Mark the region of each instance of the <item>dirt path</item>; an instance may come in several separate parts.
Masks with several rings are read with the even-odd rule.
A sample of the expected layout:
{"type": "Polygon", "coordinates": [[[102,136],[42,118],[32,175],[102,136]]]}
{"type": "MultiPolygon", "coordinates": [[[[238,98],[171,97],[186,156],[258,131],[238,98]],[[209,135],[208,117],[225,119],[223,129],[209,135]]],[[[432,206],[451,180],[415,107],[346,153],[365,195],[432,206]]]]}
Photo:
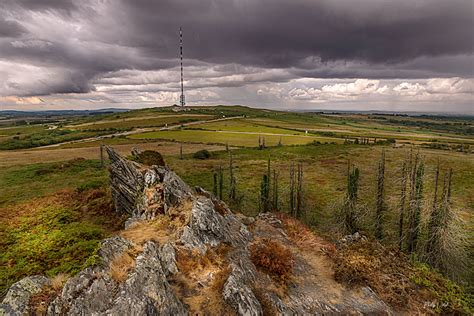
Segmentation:
{"type": "MultiPolygon", "coordinates": [[[[125,136],[141,133],[156,131],[157,129],[155,126],[150,128],[139,128],[129,131],[121,132],[117,132],[117,133],[99,136],[77,140],[69,141],[40,147],[36,147],[36,149],[52,148],[59,147],[66,144],[85,143],[114,137],[125,136]]],[[[163,131],[175,129],[185,126],[195,125],[215,122],[243,118],[243,116],[238,116],[234,117],[229,117],[217,119],[192,122],[187,123],[177,124],[170,126],[160,128],[157,130],[163,131]]]]}
{"type": "MultiPolygon", "coordinates": [[[[98,146],[92,147],[66,148],[42,149],[36,149],[8,151],[0,151],[0,167],[5,167],[17,165],[24,165],[36,163],[41,163],[63,161],[70,160],[76,158],[95,159],[99,159],[100,155],[100,151],[98,146]]],[[[131,150],[135,147],[145,150],[156,150],[165,155],[178,155],[180,150],[180,144],[171,142],[149,142],[151,143],[121,144],[113,145],[113,148],[121,154],[126,155],[130,154],[131,150]]],[[[198,150],[205,149],[211,151],[222,150],[226,147],[215,145],[193,144],[183,144],[183,154],[192,153],[198,150]]]]}
{"type": "Polygon", "coordinates": [[[212,115],[202,114],[171,114],[169,115],[145,116],[137,117],[124,118],[120,119],[106,120],[92,122],[79,124],[71,124],[64,127],[71,128],[82,127],[87,126],[91,126],[99,124],[110,123],[129,121],[136,121],[154,119],[164,118],[175,117],[179,117],[183,116],[190,117],[208,117],[212,115]]]}

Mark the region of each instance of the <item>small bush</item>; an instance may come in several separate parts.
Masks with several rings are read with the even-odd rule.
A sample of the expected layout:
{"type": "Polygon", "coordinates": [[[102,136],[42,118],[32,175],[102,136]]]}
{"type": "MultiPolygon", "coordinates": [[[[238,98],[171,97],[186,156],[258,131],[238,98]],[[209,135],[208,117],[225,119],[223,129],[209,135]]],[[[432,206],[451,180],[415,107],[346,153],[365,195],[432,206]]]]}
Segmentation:
{"type": "Polygon", "coordinates": [[[263,238],[255,242],[251,246],[251,259],[255,266],[261,269],[279,281],[286,282],[292,274],[294,259],[293,255],[289,249],[279,242],[267,238],[263,238]]]}
{"type": "Polygon", "coordinates": [[[102,187],[104,184],[103,180],[95,179],[88,182],[81,184],[76,188],[76,192],[79,193],[94,189],[98,189],[102,187]]]}
{"type": "Polygon", "coordinates": [[[200,150],[193,154],[193,158],[196,159],[200,159],[202,160],[209,159],[211,155],[209,151],[205,150],[200,150]]]}
{"type": "Polygon", "coordinates": [[[160,166],[165,166],[165,164],[164,160],[162,156],[159,152],[151,150],[145,150],[135,156],[135,160],[140,163],[149,166],[155,165],[160,166]]]}

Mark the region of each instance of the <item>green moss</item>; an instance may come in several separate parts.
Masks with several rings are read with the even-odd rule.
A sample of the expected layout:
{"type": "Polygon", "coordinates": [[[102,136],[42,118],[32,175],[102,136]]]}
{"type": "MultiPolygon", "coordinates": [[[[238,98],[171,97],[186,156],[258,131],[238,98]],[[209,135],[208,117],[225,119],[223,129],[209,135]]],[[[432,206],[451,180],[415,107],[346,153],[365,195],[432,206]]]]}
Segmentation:
{"type": "Polygon", "coordinates": [[[440,313],[457,313],[470,314],[474,313],[473,298],[472,294],[466,292],[465,289],[452,281],[446,278],[436,271],[432,269],[426,264],[418,262],[415,258],[414,260],[412,260],[414,267],[412,274],[410,276],[410,280],[417,285],[430,291],[437,300],[435,310],[440,313]]]}
{"type": "Polygon", "coordinates": [[[31,205],[17,206],[21,209],[31,207],[31,213],[19,213],[23,215],[14,218],[16,224],[8,227],[6,223],[0,222],[0,281],[0,297],[4,295],[7,289],[11,284],[28,275],[43,274],[51,277],[59,273],[65,273],[73,275],[82,269],[87,258],[86,264],[91,265],[97,261],[96,254],[101,240],[107,237],[113,228],[110,223],[114,221],[120,224],[120,219],[115,217],[111,210],[108,215],[103,203],[107,202],[107,195],[96,194],[92,196],[88,193],[96,191],[84,191],[82,195],[66,194],[60,199],[53,199],[39,202],[40,205],[31,205]],[[95,208],[100,208],[102,213],[95,213],[95,208]]]}

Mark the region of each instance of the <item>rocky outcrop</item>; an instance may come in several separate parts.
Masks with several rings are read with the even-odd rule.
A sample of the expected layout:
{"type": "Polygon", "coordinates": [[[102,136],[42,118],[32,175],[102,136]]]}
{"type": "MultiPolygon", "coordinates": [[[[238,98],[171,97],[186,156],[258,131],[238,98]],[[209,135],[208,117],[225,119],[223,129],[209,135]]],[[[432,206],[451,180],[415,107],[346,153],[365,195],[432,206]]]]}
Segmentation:
{"type": "Polygon", "coordinates": [[[105,146],[111,162],[109,168],[111,189],[116,211],[122,214],[129,214],[131,222],[137,219],[149,219],[153,218],[158,214],[163,214],[167,212],[167,209],[175,205],[181,201],[192,196],[192,189],[185,183],[173,172],[164,166],[153,166],[146,168],[119,155],[109,147],[105,146]]]}
{"type": "Polygon", "coordinates": [[[29,308],[29,301],[32,296],[41,292],[42,288],[48,284],[49,284],[49,279],[43,276],[29,276],[17,282],[11,286],[0,307],[0,315],[9,315],[13,316],[28,315],[30,311],[29,308]]]}
{"type": "MultiPolygon", "coordinates": [[[[161,166],[145,167],[125,159],[114,152],[111,148],[107,148],[111,160],[110,181],[117,211],[131,216],[126,226],[127,238],[116,236],[103,241],[97,255],[96,264],[82,271],[67,281],[59,295],[49,305],[47,315],[162,315],[215,314],[234,313],[240,315],[263,315],[264,311],[284,315],[298,315],[340,313],[363,314],[387,314],[391,311],[370,289],[350,290],[335,282],[330,274],[327,258],[314,247],[308,249],[299,247],[290,239],[285,231],[285,224],[273,214],[263,214],[255,219],[232,213],[226,205],[201,188],[192,189],[168,168],[161,166]],[[264,238],[278,241],[293,252],[295,262],[291,279],[284,285],[252,262],[251,244],[264,238]],[[140,238],[134,238],[131,232],[135,229],[140,238]]],[[[8,293],[0,310],[7,315],[19,315],[25,313],[31,293],[37,293],[48,280],[43,277],[32,277],[16,283],[8,293]]]]}

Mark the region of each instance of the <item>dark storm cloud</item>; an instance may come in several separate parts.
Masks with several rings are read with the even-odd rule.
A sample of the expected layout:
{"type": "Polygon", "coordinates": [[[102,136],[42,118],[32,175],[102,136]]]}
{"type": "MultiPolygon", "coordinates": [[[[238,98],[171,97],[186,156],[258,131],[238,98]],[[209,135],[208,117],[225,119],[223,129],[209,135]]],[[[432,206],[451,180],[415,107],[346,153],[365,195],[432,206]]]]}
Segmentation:
{"type": "MultiPolygon", "coordinates": [[[[233,0],[224,1],[209,0],[3,0],[0,4],[0,73],[10,73],[0,94],[11,93],[23,95],[88,92],[102,79],[125,70],[154,71],[169,69],[177,65],[178,27],[184,28],[184,49],[186,69],[193,65],[212,69],[198,73],[189,87],[236,87],[257,82],[280,82],[302,77],[325,78],[420,78],[456,76],[473,77],[472,55],[473,51],[472,30],[474,29],[472,0],[421,0],[417,1],[361,0],[233,0]],[[16,64],[33,66],[44,74],[25,89],[22,85],[28,74],[12,73],[16,64]],[[274,70],[262,75],[248,75],[248,70],[258,73],[263,69],[274,70]]],[[[145,74],[127,78],[129,85],[161,84],[171,77],[152,80],[145,74]]],[[[113,82],[120,82],[120,78],[114,78],[113,82]]]]}
{"type": "Polygon", "coordinates": [[[1,17],[0,18],[0,38],[3,37],[11,37],[9,38],[17,37],[23,34],[26,30],[20,24],[15,21],[11,21],[5,20],[1,17]]]}
{"type": "Polygon", "coordinates": [[[297,67],[302,59],[309,56],[319,56],[323,61],[338,60],[359,60],[377,63],[399,62],[422,56],[434,56],[473,53],[472,32],[474,28],[472,10],[473,0],[395,1],[368,0],[364,1],[343,0],[319,1],[305,0],[219,1],[207,0],[195,1],[173,0],[152,1],[146,0],[122,0],[123,6],[116,9],[129,12],[130,31],[136,36],[130,37],[131,42],[153,52],[172,57],[175,53],[173,45],[176,41],[176,29],[181,24],[185,29],[186,53],[188,57],[217,63],[235,62],[270,67],[297,67]]]}

